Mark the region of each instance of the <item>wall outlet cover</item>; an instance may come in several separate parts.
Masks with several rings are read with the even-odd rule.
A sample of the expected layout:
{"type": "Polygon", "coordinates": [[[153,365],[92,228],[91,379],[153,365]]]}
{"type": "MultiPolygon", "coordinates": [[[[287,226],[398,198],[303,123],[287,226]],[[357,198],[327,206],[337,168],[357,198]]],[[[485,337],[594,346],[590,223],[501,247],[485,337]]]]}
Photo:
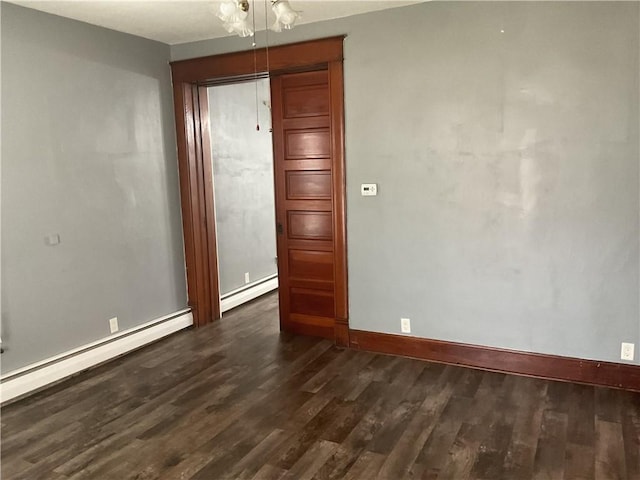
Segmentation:
{"type": "Polygon", "coordinates": [[[624,360],[633,361],[634,359],[634,346],[636,346],[632,343],[627,343],[623,342],[621,345],[621,359],[624,360]]]}
{"type": "Polygon", "coordinates": [[[251,283],[250,282],[250,276],[249,272],[247,272],[244,274],[244,278],[245,284],[251,283]]]}
{"type": "Polygon", "coordinates": [[[409,333],[411,332],[411,328],[410,319],[408,318],[401,318],[401,332],[404,333],[409,333]]]}
{"type": "Polygon", "coordinates": [[[118,323],[118,318],[116,317],[114,317],[109,320],[110,331],[111,333],[115,333],[118,332],[119,328],[118,323]]]}

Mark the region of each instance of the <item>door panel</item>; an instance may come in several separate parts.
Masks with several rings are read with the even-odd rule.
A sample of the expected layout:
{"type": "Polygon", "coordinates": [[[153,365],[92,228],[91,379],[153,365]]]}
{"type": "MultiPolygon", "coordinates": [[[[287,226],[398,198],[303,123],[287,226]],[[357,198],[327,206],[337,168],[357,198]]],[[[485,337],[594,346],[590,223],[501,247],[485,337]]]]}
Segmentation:
{"type": "Polygon", "coordinates": [[[331,150],[330,133],[328,128],[304,129],[298,129],[292,128],[286,130],[286,159],[305,159],[330,158],[330,148],[331,150]]]}
{"type": "Polygon", "coordinates": [[[284,94],[284,118],[295,118],[313,116],[320,114],[329,115],[330,98],[328,90],[322,85],[316,87],[304,86],[300,88],[290,87],[284,94]]]}
{"type": "Polygon", "coordinates": [[[332,100],[329,70],[273,76],[271,81],[276,189],[276,217],[279,224],[278,247],[280,305],[281,326],[282,330],[332,338],[336,338],[336,299],[335,211],[334,169],[337,158],[335,154],[336,139],[332,137],[332,100]]]}
{"type": "Polygon", "coordinates": [[[327,170],[322,171],[286,171],[286,195],[288,200],[327,199],[331,199],[331,172],[327,170]]]}
{"type": "Polygon", "coordinates": [[[295,313],[332,319],[335,313],[334,308],[333,293],[330,291],[314,289],[291,288],[290,296],[291,308],[291,313],[295,313]]]}
{"type": "Polygon", "coordinates": [[[332,217],[331,212],[299,211],[288,211],[288,239],[324,240],[332,241],[332,217]]]}
{"type": "Polygon", "coordinates": [[[289,252],[289,271],[290,277],[300,280],[321,281],[332,283],[334,274],[333,267],[334,256],[332,252],[328,252],[301,250],[295,250],[291,249],[289,252]]]}

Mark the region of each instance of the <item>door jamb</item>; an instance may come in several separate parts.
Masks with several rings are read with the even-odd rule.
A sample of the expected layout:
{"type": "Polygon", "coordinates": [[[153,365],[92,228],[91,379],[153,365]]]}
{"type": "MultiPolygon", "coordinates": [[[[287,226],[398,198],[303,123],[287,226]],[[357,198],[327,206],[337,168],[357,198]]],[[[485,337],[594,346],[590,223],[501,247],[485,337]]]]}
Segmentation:
{"type": "Polygon", "coordinates": [[[246,77],[256,72],[281,73],[298,71],[324,65],[329,70],[332,115],[331,134],[333,163],[332,167],[334,248],[335,261],[334,286],[336,308],[335,339],[338,345],[349,346],[346,241],[346,201],[344,161],[343,43],[344,36],[329,38],[274,47],[224,54],[171,62],[177,142],[178,164],[189,306],[193,309],[194,326],[199,327],[220,318],[220,312],[213,187],[208,108],[206,89],[207,82],[234,77],[246,77]]]}

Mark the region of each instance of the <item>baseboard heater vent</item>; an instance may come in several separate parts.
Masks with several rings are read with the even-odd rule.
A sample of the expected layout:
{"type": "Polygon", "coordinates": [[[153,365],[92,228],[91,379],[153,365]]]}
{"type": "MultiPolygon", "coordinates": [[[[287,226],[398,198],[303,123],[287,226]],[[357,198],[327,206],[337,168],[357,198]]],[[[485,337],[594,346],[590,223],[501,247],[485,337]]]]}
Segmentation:
{"type": "Polygon", "coordinates": [[[0,403],[4,404],[40,390],[45,387],[88,369],[132,351],[192,325],[193,317],[190,309],[185,309],[99,340],[10,372],[0,378],[0,403]]]}
{"type": "Polygon", "coordinates": [[[220,303],[221,307],[221,312],[225,312],[278,288],[278,278],[276,274],[270,276],[249,284],[237,289],[222,295],[220,303]]]}

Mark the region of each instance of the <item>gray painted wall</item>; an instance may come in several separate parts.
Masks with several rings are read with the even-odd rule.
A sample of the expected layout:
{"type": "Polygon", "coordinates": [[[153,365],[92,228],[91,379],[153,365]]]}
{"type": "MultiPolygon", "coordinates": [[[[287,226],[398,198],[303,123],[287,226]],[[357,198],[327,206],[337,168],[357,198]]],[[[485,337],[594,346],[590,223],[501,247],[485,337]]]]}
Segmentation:
{"type": "Polygon", "coordinates": [[[186,294],[169,67],[169,46],[4,3],[2,7],[2,201],[2,338],[6,351],[2,356],[2,369],[4,373],[109,335],[108,318],[118,316],[121,331],[186,307],[186,294]],[[59,234],[61,242],[55,246],[45,246],[45,235],[59,234]]]}
{"type": "MultiPolygon", "coordinates": [[[[423,4],[299,27],[270,38],[279,44],[345,33],[345,84],[348,247],[351,327],[399,334],[401,317],[411,317],[414,336],[619,362],[620,341],[640,343],[639,280],[639,3],[625,2],[430,2],[423,4]],[[378,182],[378,197],[359,197],[359,184],[378,182]]],[[[250,48],[250,40],[232,38],[172,46],[172,58],[179,59],[250,48]]]]}
{"type": "Polygon", "coordinates": [[[257,81],[260,130],[256,130],[256,83],[252,82],[217,86],[208,88],[213,167],[220,290],[222,295],[245,285],[245,273],[250,273],[250,282],[255,282],[277,273],[275,259],[276,255],[274,190],[272,140],[270,129],[271,116],[269,108],[263,102],[270,106],[270,90],[268,78],[257,81]]]}

